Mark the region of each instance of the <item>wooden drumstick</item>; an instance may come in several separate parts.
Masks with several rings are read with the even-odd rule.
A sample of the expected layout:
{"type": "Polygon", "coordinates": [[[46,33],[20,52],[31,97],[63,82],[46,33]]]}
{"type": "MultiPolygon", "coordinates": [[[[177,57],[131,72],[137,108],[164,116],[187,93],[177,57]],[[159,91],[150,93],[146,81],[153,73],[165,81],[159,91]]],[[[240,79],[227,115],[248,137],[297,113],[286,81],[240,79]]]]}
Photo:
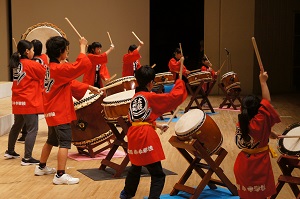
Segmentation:
{"type": "Polygon", "coordinates": [[[154,64],[150,67],[153,68],[157,65],[155,64],[154,64]]]}
{"type": "Polygon", "coordinates": [[[108,31],[107,33],[111,44],[113,45],[113,43],[110,35],[108,31]]]}
{"type": "Polygon", "coordinates": [[[117,86],[122,84],[124,82],[118,82],[118,83],[107,86],[103,87],[99,89],[99,92],[113,87],[117,86]]]}
{"type": "MultiPolygon", "coordinates": [[[[117,82],[117,83],[107,86],[103,87],[98,90],[98,92],[100,92],[107,89],[111,88],[115,86],[121,85],[123,82],[117,82]]],[[[92,94],[92,92],[89,92],[89,94],[92,94]]]]}
{"type": "Polygon", "coordinates": [[[17,46],[17,44],[15,38],[12,38],[15,45],[16,48],[17,46]]]}
{"type": "Polygon", "coordinates": [[[82,37],[76,29],[72,24],[66,16],[65,18],[70,25],[74,30],[81,39],[82,37]]]}
{"type": "MultiPolygon", "coordinates": [[[[179,74],[179,78],[182,79],[182,74],[183,66],[183,62],[181,62],[180,70],[179,74]]],[[[179,43],[181,54],[183,58],[182,46],[181,48],[181,43],[179,43]]]]}
{"type": "Polygon", "coordinates": [[[107,81],[108,82],[109,82],[114,78],[115,78],[117,74],[114,74],[114,75],[110,77],[107,81]]]}
{"type": "Polygon", "coordinates": [[[254,37],[252,37],[252,41],[253,45],[256,55],[259,65],[261,71],[264,71],[263,65],[261,60],[259,52],[257,46],[256,41],[254,37]]]}
{"type": "Polygon", "coordinates": [[[224,60],[224,61],[221,66],[219,70],[218,69],[218,73],[221,71],[227,60],[228,59],[224,60]]]}
{"type": "MultiPolygon", "coordinates": [[[[167,125],[169,125],[171,123],[173,118],[175,117],[178,112],[180,108],[179,105],[177,108],[169,120],[168,119],[167,125]]],[[[163,132],[162,129],[160,133],[162,136],[163,132]]]]}
{"type": "Polygon", "coordinates": [[[209,60],[206,55],[205,53],[204,56],[209,63],[211,67],[212,66],[211,62],[209,60]]]}
{"type": "Polygon", "coordinates": [[[279,140],[281,138],[299,138],[300,140],[300,136],[292,136],[284,135],[280,135],[278,136],[279,140]]]}
{"type": "Polygon", "coordinates": [[[132,31],[132,33],[140,43],[142,42],[136,34],[132,31]]]}

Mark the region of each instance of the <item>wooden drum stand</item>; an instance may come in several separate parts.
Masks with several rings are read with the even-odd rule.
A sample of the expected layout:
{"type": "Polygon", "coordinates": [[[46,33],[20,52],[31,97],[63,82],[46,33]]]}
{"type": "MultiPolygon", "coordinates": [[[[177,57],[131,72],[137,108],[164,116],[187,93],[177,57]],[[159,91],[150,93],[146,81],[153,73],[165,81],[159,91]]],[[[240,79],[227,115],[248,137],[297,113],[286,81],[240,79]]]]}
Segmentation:
{"type": "Polygon", "coordinates": [[[277,162],[283,174],[279,176],[277,185],[276,186],[277,193],[272,196],[271,199],[275,199],[283,187],[285,183],[288,183],[293,193],[297,199],[299,199],[300,197],[300,192],[298,186],[299,184],[300,186],[300,177],[296,177],[292,176],[292,173],[295,168],[300,168],[300,160],[298,156],[281,155],[278,159],[278,161],[277,162]]]}
{"type": "Polygon", "coordinates": [[[122,173],[125,169],[129,162],[129,157],[127,153],[128,145],[124,138],[126,136],[128,129],[130,126],[130,122],[126,121],[125,121],[122,116],[117,119],[117,122],[123,130],[120,133],[116,127],[115,123],[108,122],[107,124],[109,125],[116,139],[113,141],[111,149],[107,155],[106,158],[101,161],[101,166],[100,164],[99,170],[105,170],[106,166],[110,167],[116,171],[116,173],[112,176],[116,178],[117,178],[121,176],[122,173]],[[125,158],[122,160],[121,164],[117,164],[111,161],[111,160],[119,147],[122,147],[124,151],[126,154],[125,158]]]}
{"type": "Polygon", "coordinates": [[[207,150],[198,138],[187,141],[180,141],[176,136],[172,136],[169,140],[172,146],[176,148],[187,161],[190,165],[186,170],[183,175],[173,188],[170,195],[176,195],[179,191],[183,191],[191,194],[190,199],[197,199],[207,184],[211,189],[217,189],[216,185],[227,187],[233,195],[237,196],[238,194],[236,186],[230,182],[230,181],[219,166],[226,156],[228,152],[224,148],[220,147],[215,153],[218,157],[214,160],[213,160],[207,150]],[[184,185],[192,173],[194,169],[202,179],[202,180],[196,188],[191,187],[184,185]],[[218,176],[220,180],[211,178],[214,172],[218,176]],[[202,159],[205,160],[206,164],[200,162],[202,159]],[[202,170],[204,169],[208,170],[206,173],[202,170]],[[195,156],[193,158],[191,154],[195,156]]]}

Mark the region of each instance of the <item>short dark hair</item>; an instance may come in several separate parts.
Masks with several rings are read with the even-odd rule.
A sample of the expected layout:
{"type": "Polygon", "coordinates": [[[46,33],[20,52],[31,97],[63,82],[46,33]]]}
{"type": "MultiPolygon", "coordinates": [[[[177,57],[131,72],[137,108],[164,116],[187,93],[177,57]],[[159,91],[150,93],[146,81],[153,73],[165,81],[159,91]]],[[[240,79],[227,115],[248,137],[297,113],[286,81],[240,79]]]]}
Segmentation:
{"type": "Polygon", "coordinates": [[[101,48],[102,48],[102,46],[100,42],[94,42],[90,45],[88,45],[87,52],[89,53],[93,53],[94,55],[95,51],[95,48],[98,48],[96,47],[101,48]]]}
{"type": "Polygon", "coordinates": [[[49,38],[46,43],[46,53],[50,59],[58,59],[62,52],[63,53],[66,49],[68,45],[69,47],[69,42],[66,38],[59,36],[56,36],[49,38]]]}
{"type": "Polygon", "coordinates": [[[139,87],[144,88],[142,87],[146,87],[146,85],[155,79],[155,70],[151,67],[149,65],[145,65],[143,66],[137,70],[135,72],[135,77],[137,81],[139,87]]]}
{"type": "Polygon", "coordinates": [[[133,51],[138,48],[137,47],[134,43],[133,45],[130,45],[128,49],[128,50],[132,52],[133,51]]]}
{"type": "Polygon", "coordinates": [[[30,42],[33,44],[34,50],[34,56],[40,56],[42,52],[42,49],[43,45],[41,41],[36,39],[35,39],[30,42]]]}

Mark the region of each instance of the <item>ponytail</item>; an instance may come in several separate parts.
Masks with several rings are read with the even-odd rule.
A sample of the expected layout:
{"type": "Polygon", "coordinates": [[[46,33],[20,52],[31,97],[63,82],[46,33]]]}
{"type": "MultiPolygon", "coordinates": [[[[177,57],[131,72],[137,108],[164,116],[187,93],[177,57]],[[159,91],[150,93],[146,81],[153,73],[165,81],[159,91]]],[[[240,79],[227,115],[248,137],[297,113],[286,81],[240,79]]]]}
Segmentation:
{"type": "Polygon", "coordinates": [[[18,53],[20,52],[14,52],[11,56],[11,57],[9,61],[9,67],[12,68],[17,68],[20,62],[20,57],[22,56],[18,53]]]}

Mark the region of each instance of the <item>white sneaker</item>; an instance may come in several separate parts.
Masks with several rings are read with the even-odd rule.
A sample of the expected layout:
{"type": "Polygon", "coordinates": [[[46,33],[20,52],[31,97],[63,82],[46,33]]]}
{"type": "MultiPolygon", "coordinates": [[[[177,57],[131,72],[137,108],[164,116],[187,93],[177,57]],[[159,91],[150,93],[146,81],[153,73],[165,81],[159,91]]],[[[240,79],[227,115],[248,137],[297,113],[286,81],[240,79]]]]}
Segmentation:
{"type": "Polygon", "coordinates": [[[37,176],[47,175],[50,174],[55,174],[56,172],[56,170],[57,169],[46,166],[42,169],[39,169],[41,168],[37,165],[35,168],[34,174],[37,176]]]}
{"type": "Polygon", "coordinates": [[[56,174],[53,179],[53,183],[57,185],[66,184],[70,185],[79,183],[79,178],[75,178],[68,174],[64,174],[60,177],[57,177],[57,174],[56,174]]]}

